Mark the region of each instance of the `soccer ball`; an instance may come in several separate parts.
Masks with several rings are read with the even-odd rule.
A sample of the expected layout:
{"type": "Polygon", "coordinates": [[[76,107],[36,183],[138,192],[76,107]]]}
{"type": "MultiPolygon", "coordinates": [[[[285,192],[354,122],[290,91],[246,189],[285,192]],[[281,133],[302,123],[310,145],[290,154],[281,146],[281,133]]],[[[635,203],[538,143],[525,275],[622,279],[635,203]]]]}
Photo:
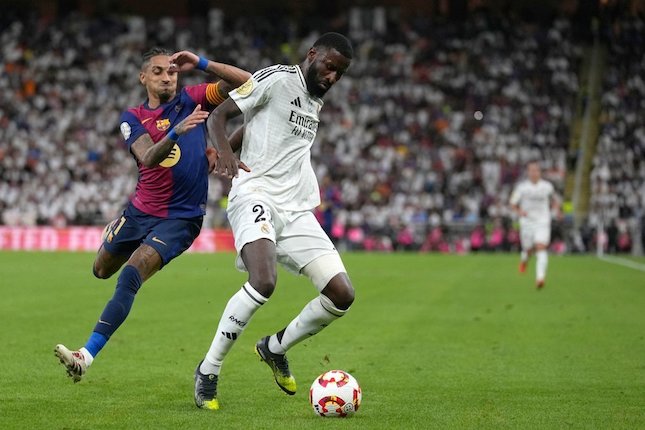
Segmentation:
{"type": "Polygon", "coordinates": [[[315,413],[325,417],[345,417],[353,415],[358,409],[361,403],[362,397],[362,391],[356,379],[347,372],[340,370],[331,370],[322,374],[314,380],[311,386],[309,394],[309,399],[315,413]]]}

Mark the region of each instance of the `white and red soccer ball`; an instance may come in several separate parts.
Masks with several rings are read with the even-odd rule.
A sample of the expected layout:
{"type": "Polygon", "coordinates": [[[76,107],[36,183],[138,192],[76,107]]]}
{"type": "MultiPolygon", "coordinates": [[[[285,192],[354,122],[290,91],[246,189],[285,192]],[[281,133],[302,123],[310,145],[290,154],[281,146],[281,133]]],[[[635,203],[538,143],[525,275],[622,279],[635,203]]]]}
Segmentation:
{"type": "Polygon", "coordinates": [[[362,391],[357,381],[353,376],[346,372],[341,370],[331,370],[322,374],[314,380],[310,388],[309,399],[315,413],[324,417],[345,417],[353,415],[358,409],[361,403],[362,397],[362,391]]]}

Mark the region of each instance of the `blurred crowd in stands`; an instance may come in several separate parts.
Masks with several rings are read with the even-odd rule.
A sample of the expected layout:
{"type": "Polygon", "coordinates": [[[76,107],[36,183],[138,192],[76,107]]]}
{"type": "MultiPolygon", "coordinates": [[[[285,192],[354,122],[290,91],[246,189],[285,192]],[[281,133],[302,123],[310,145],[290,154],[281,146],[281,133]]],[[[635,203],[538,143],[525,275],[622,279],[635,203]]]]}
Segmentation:
{"type": "Polygon", "coordinates": [[[607,58],[604,74],[601,103],[600,131],[591,179],[591,192],[589,225],[597,228],[602,225],[607,234],[603,240],[610,252],[629,252],[639,239],[645,245],[645,41],[645,20],[634,17],[625,17],[604,27],[603,37],[607,40],[607,58]],[[633,231],[641,232],[634,236],[633,231]]]}
{"type": "MultiPolygon", "coordinates": [[[[585,42],[574,37],[569,19],[556,18],[547,25],[536,25],[515,18],[476,13],[457,23],[417,17],[409,20],[393,19],[384,8],[351,10],[340,24],[329,27],[349,34],[355,45],[355,57],[349,72],[326,97],[317,139],[312,150],[323,203],[315,212],[324,228],[341,248],[350,249],[458,252],[519,249],[518,231],[507,202],[513,186],[522,176],[527,160],[543,159],[544,175],[562,195],[569,161],[570,128],[580,87],[578,78],[585,42]]],[[[120,112],[143,102],[144,92],[138,81],[141,53],[153,45],[192,50],[219,61],[228,62],[253,71],[273,63],[298,63],[319,33],[300,34],[286,21],[246,17],[228,21],[215,9],[206,16],[189,19],[122,17],[92,19],[76,15],[53,21],[37,20],[7,22],[0,32],[0,143],[0,223],[7,225],[38,225],[103,224],[119,215],[136,182],[136,167],[117,130],[120,112]]],[[[620,232],[626,220],[642,216],[645,190],[644,49],[642,19],[612,35],[611,63],[604,82],[602,129],[593,176],[592,212],[582,246],[593,247],[599,213],[620,232]]],[[[212,177],[205,227],[226,227],[227,180],[212,177]]],[[[560,223],[554,223],[554,247],[557,252],[572,248],[560,223]]],[[[194,72],[181,78],[183,85],[205,81],[208,76],[194,72]]]]}

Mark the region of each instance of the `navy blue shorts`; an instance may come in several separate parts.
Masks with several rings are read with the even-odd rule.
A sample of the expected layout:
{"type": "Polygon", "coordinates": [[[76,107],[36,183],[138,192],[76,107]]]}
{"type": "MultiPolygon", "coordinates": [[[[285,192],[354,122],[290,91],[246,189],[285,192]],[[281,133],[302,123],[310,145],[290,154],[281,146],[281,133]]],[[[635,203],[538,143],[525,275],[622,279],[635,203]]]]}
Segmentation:
{"type": "Polygon", "coordinates": [[[203,217],[199,217],[184,219],[169,219],[156,217],[146,214],[129,204],[121,216],[110,224],[106,230],[103,246],[107,251],[114,255],[125,255],[129,256],[143,243],[152,247],[158,252],[162,260],[162,266],[166,264],[189,248],[200,232],[202,224],[203,217]]]}

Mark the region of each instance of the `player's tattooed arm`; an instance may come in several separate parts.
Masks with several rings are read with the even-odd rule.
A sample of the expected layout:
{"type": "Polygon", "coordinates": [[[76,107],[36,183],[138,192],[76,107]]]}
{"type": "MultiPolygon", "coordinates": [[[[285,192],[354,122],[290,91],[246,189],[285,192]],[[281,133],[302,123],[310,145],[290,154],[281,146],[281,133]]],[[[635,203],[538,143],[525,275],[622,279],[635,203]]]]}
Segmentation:
{"type": "MultiPolygon", "coordinates": [[[[154,164],[149,160],[156,158],[153,154],[152,148],[157,146],[156,150],[162,152],[167,148],[163,148],[164,144],[170,144],[170,139],[164,139],[156,146],[149,134],[145,133],[138,138],[131,146],[131,151],[140,163],[147,167],[154,167],[154,164]],[[168,143],[163,141],[168,140],[168,143]]],[[[172,148],[171,144],[166,152],[169,153],[172,148]]]]}
{"type": "MultiPolygon", "coordinates": [[[[226,93],[240,86],[250,78],[251,74],[247,71],[231,65],[208,60],[205,71],[215,75],[222,79],[226,86],[223,90],[226,93]]],[[[198,66],[200,58],[199,56],[189,51],[181,51],[172,55],[170,60],[175,66],[179,72],[192,70],[198,66]]]]}
{"type": "Polygon", "coordinates": [[[248,167],[236,157],[230,141],[226,134],[226,125],[228,120],[242,114],[236,103],[232,99],[227,99],[212,112],[207,121],[207,128],[209,137],[218,154],[217,166],[215,168],[217,174],[231,178],[237,177],[239,168],[247,171],[251,171],[248,167]]]}
{"type": "MultiPolygon", "coordinates": [[[[164,160],[169,154],[177,142],[171,138],[169,133],[161,140],[155,144],[149,134],[146,133],[141,136],[132,144],[131,149],[136,158],[145,166],[150,168],[156,166],[164,160]]],[[[192,113],[182,120],[178,125],[173,128],[174,132],[179,136],[191,130],[208,118],[209,113],[201,110],[201,105],[198,104],[192,113]]]]}

